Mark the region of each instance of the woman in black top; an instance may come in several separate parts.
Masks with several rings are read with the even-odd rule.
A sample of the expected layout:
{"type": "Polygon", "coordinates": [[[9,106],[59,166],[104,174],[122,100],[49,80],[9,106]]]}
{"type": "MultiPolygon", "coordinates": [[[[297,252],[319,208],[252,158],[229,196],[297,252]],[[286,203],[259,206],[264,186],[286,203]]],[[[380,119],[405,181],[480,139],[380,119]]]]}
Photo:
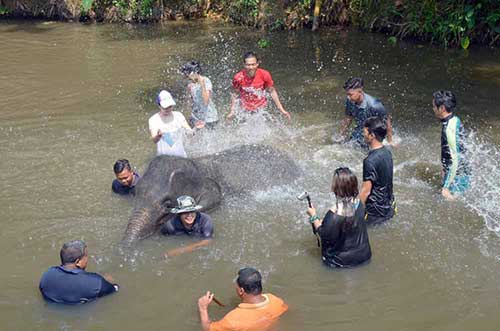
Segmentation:
{"type": "Polygon", "coordinates": [[[357,197],[358,195],[358,184],[356,176],[347,168],[339,168],[335,170],[332,181],[332,190],[335,195],[336,199],[335,203],[326,214],[322,220],[317,216],[315,208],[308,208],[307,213],[321,240],[322,257],[323,263],[330,267],[352,267],[368,261],[371,257],[371,252],[366,225],[364,218],[365,213],[364,206],[357,197]]]}

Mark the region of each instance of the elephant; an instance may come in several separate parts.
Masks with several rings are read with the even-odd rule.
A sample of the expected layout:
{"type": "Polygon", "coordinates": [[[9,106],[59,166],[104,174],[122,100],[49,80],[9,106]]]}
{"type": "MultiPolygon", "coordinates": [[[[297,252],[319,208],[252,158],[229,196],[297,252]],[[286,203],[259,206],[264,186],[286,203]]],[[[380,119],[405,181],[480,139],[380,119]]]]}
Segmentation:
{"type": "Polygon", "coordinates": [[[135,203],[122,242],[127,246],[152,235],[160,228],[162,224],[172,217],[171,208],[175,207],[177,197],[183,195],[192,196],[199,205],[203,206],[202,210],[207,211],[217,207],[225,197],[243,194],[250,191],[267,189],[273,186],[289,184],[303,175],[301,169],[289,155],[275,148],[265,145],[241,145],[218,153],[196,158],[186,158],[165,155],[157,156],[151,160],[145,172],[135,188],[135,203]]]}

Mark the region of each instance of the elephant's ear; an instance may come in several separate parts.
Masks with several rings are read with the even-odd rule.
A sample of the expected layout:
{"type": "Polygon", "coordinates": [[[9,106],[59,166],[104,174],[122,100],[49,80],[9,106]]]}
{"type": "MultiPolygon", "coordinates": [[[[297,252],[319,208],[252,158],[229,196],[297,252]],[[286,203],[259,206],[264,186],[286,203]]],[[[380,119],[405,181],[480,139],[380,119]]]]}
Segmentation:
{"type": "Polygon", "coordinates": [[[222,198],[222,192],[221,188],[217,182],[207,177],[202,177],[192,173],[187,173],[181,170],[173,171],[168,180],[166,191],[165,195],[160,203],[161,204],[166,207],[174,207],[174,205],[170,206],[166,205],[173,202],[175,205],[176,198],[182,195],[188,195],[194,198],[199,205],[203,206],[203,210],[209,210],[219,205],[222,198]]]}
{"type": "Polygon", "coordinates": [[[189,195],[194,193],[192,192],[197,192],[203,185],[201,176],[191,173],[187,173],[181,170],[174,170],[170,175],[167,185],[167,191],[176,195],[176,197],[182,195],[189,195]]]}

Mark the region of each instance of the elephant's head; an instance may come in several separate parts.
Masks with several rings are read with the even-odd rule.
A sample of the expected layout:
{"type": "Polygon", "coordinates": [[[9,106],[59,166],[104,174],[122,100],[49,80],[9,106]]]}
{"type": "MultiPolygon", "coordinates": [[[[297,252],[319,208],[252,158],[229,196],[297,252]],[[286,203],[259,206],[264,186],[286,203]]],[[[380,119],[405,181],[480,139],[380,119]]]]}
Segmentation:
{"type": "Polygon", "coordinates": [[[177,205],[177,196],[188,195],[194,198],[197,203],[203,206],[204,211],[215,207],[220,203],[222,194],[220,186],[213,180],[202,176],[192,160],[168,156],[159,156],[153,160],[136,187],[136,198],[134,210],[129,220],[123,240],[124,245],[129,245],[154,234],[166,220],[173,216],[171,209],[177,205]]]}

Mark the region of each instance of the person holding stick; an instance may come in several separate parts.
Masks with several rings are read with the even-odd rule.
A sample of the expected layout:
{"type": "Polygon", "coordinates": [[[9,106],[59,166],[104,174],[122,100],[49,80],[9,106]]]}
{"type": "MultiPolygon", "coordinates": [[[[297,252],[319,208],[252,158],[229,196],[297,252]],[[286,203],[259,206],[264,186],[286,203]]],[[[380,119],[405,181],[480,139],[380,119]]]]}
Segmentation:
{"type": "Polygon", "coordinates": [[[358,184],[357,177],[353,174],[349,168],[341,167],[335,170],[332,181],[332,190],[335,195],[335,203],[321,220],[317,215],[315,207],[311,207],[307,209],[307,213],[310,217],[309,219],[321,239],[322,260],[324,264],[330,267],[338,267],[342,268],[355,266],[370,260],[371,256],[371,250],[366,225],[364,218],[365,214],[365,206],[358,198],[358,184]]]}
{"type": "Polygon", "coordinates": [[[236,279],[236,292],[242,302],[234,309],[224,316],[224,318],[218,321],[211,321],[208,314],[208,306],[213,300],[220,305],[214,298],[214,294],[209,291],[203,296],[199,298],[198,303],[199,314],[203,331],[263,331],[267,330],[277,321],[280,316],[288,310],[288,307],[283,300],[271,294],[262,294],[262,278],[259,272],[253,268],[243,268],[238,271],[238,275],[236,279]]]}

